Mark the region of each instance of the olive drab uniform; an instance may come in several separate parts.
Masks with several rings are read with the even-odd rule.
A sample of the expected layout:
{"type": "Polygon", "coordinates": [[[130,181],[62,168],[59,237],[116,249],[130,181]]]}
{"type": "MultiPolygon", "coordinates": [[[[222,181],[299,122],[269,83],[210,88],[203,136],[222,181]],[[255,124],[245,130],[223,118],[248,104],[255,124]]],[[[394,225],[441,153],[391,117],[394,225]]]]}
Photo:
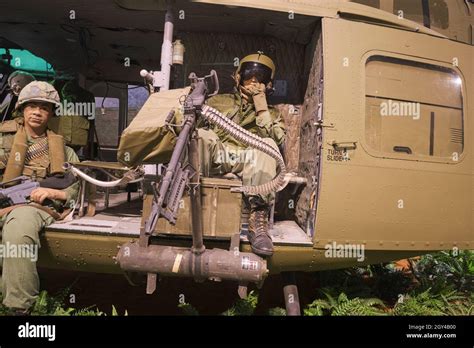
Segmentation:
{"type": "MultiPolygon", "coordinates": [[[[277,164],[276,160],[260,151],[247,147],[219,128],[215,127],[211,129],[198,128],[200,157],[202,171],[205,176],[220,175],[232,173],[241,177],[244,185],[260,185],[270,181],[276,176],[277,164]]],[[[207,100],[208,105],[218,110],[224,115],[247,130],[263,138],[268,143],[276,148],[283,143],[285,134],[284,126],[280,113],[275,109],[270,107],[266,118],[262,117],[257,118],[255,109],[252,103],[247,103],[243,101],[239,92],[217,95],[207,100]]],[[[259,197],[268,204],[274,197],[274,193],[259,197]]]]}
{"type": "MultiPolygon", "coordinates": [[[[7,307],[20,311],[27,311],[34,303],[39,293],[39,279],[36,267],[37,253],[40,246],[40,234],[44,228],[54,222],[58,216],[62,217],[66,214],[61,210],[73,207],[79,191],[79,185],[77,181],[63,190],[66,194],[66,201],[54,201],[55,204],[43,210],[32,204],[17,207],[13,209],[7,208],[0,210],[3,214],[0,218],[0,222],[3,248],[20,250],[18,246],[32,250],[36,249],[36,255],[31,253],[22,255],[4,254],[3,261],[0,257],[0,263],[2,267],[1,291],[3,295],[3,304],[7,307]]],[[[59,161],[78,162],[78,157],[72,149],[65,146],[62,137],[48,129],[45,136],[33,139],[27,133],[23,125],[24,119],[20,117],[0,124],[0,173],[2,173],[4,182],[13,177],[23,175],[34,177],[39,181],[51,175],[60,173],[59,161]]],[[[28,98],[27,100],[47,100],[47,98],[28,98]]],[[[44,82],[31,82],[39,84],[40,90],[43,86],[44,82]]]]}
{"type": "MultiPolygon", "coordinates": [[[[285,130],[281,115],[277,110],[267,104],[267,93],[272,89],[275,70],[275,66],[270,57],[260,52],[243,57],[233,76],[236,83],[233,94],[225,94],[213,96],[207,100],[207,104],[246,130],[259,136],[267,143],[276,149],[283,144],[285,136],[285,130]]],[[[199,120],[197,125],[201,171],[205,176],[235,174],[241,178],[243,185],[249,186],[261,185],[270,182],[277,174],[277,161],[269,155],[240,143],[231,135],[215,126],[207,128],[203,121],[199,120]]],[[[272,238],[269,232],[269,215],[271,203],[275,196],[274,191],[263,195],[256,195],[244,194],[246,203],[250,206],[248,237],[252,251],[258,255],[265,256],[273,256],[273,245],[272,238]]],[[[175,110],[175,123],[180,125],[184,115],[180,109],[175,110]]]]}

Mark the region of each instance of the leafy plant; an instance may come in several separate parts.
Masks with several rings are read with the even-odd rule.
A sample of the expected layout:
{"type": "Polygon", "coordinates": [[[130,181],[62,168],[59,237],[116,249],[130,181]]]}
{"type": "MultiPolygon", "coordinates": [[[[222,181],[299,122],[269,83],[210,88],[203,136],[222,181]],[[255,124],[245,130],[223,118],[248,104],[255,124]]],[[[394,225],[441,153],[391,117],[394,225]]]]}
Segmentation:
{"type": "Polygon", "coordinates": [[[258,301],[258,295],[252,290],[245,299],[240,299],[229,309],[222,313],[222,315],[227,316],[248,316],[253,315],[258,301]]]}
{"type": "MultiPolygon", "coordinates": [[[[31,311],[31,315],[36,316],[106,316],[107,314],[101,311],[94,305],[80,309],[76,309],[71,307],[65,307],[64,303],[70,288],[69,287],[62,290],[57,294],[53,296],[49,295],[46,290],[41,291],[31,311]]],[[[11,315],[10,309],[0,304],[0,315],[11,315]]],[[[116,316],[120,315],[113,304],[111,315],[116,316]]],[[[123,315],[127,317],[128,313],[125,309],[125,311],[123,315]]],[[[0,302],[2,301],[2,297],[0,293],[0,302]]]]}
{"type": "Polygon", "coordinates": [[[33,307],[31,314],[45,316],[43,315],[62,316],[68,316],[72,314],[75,309],[70,307],[63,308],[63,303],[67,292],[65,290],[61,291],[58,295],[54,296],[49,296],[47,292],[43,290],[40,293],[33,307]]]}
{"type": "Polygon", "coordinates": [[[268,315],[271,316],[287,316],[286,309],[280,307],[276,307],[268,310],[268,315]]]}
{"type": "Polygon", "coordinates": [[[93,305],[82,309],[75,310],[73,314],[71,315],[76,316],[103,316],[106,314],[102,312],[97,308],[93,309],[93,308],[97,306],[93,305]]]}
{"type": "Polygon", "coordinates": [[[397,302],[392,311],[392,315],[403,316],[430,316],[445,315],[443,310],[444,304],[442,300],[438,296],[434,296],[430,293],[431,289],[429,289],[419,294],[413,295],[404,295],[401,301],[397,302]]]}
{"type": "Polygon", "coordinates": [[[303,310],[305,315],[315,315],[319,316],[324,315],[342,316],[351,315],[363,316],[374,315],[386,315],[385,310],[385,305],[382,300],[375,298],[360,298],[358,297],[350,299],[343,291],[337,297],[333,295],[329,289],[321,290],[327,299],[317,299],[310,304],[307,309],[303,310]]]}
{"type": "Polygon", "coordinates": [[[415,263],[413,267],[415,276],[420,283],[420,287],[424,289],[431,288],[435,293],[440,292],[447,287],[452,287],[460,291],[469,292],[474,292],[474,252],[469,250],[465,250],[454,253],[445,251],[433,254],[424,255],[419,262],[415,263]]]}

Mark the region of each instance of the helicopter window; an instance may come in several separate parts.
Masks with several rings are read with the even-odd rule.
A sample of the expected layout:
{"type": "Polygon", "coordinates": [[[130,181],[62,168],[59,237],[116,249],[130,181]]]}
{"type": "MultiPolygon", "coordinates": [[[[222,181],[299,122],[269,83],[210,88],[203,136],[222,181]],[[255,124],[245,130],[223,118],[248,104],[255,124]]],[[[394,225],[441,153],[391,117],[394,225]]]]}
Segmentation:
{"type": "Polygon", "coordinates": [[[127,123],[127,127],[138,113],[148,98],[149,94],[146,88],[142,86],[128,85],[128,104],[127,123]]]}
{"type": "Polygon", "coordinates": [[[96,125],[97,135],[99,142],[101,146],[110,147],[116,147],[118,143],[118,135],[117,131],[110,131],[113,129],[112,125],[118,125],[119,113],[119,99],[110,97],[102,98],[104,97],[95,97],[96,105],[96,125]]]}
{"type": "Polygon", "coordinates": [[[422,1],[420,0],[416,1],[412,0],[394,0],[393,7],[393,13],[396,15],[404,18],[410,20],[420,23],[423,23],[424,16],[423,11],[422,1]]]}
{"type": "Polygon", "coordinates": [[[431,0],[429,5],[429,9],[431,16],[431,25],[434,27],[444,29],[448,29],[449,25],[449,11],[448,6],[445,0],[431,0]]]}
{"type": "Polygon", "coordinates": [[[429,158],[436,157],[450,159],[462,153],[464,144],[462,89],[462,78],[453,70],[448,68],[394,58],[376,56],[370,58],[366,65],[366,141],[369,147],[380,153],[406,157],[407,159],[424,157],[429,158]]]}

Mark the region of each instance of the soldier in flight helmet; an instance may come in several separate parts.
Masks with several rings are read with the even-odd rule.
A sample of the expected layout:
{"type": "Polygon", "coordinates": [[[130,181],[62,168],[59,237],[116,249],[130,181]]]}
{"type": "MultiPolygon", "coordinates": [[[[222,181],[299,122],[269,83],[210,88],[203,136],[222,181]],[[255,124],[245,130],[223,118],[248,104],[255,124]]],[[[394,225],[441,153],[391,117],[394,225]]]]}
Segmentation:
{"type": "MultiPolygon", "coordinates": [[[[220,112],[247,130],[262,137],[265,141],[277,149],[284,141],[285,131],[280,112],[267,104],[267,97],[273,90],[273,81],[275,74],[275,65],[272,59],[261,52],[244,56],[233,75],[235,83],[234,94],[219,94],[208,99],[207,104],[220,112]]],[[[277,164],[276,160],[260,151],[247,147],[219,128],[215,127],[208,130],[198,128],[198,134],[204,145],[199,148],[208,153],[201,153],[200,158],[205,162],[200,164],[205,176],[220,175],[232,173],[241,178],[244,185],[258,185],[266,183],[275,177],[277,169],[277,164]]],[[[254,253],[263,256],[271,256],[273,252],[273,242],[268,230],[268,224],[270,205],[274,197],[273,193],[265,195],[244,195],[245,201],[250,208],[249,229],[248,238],[254,253]]]]}

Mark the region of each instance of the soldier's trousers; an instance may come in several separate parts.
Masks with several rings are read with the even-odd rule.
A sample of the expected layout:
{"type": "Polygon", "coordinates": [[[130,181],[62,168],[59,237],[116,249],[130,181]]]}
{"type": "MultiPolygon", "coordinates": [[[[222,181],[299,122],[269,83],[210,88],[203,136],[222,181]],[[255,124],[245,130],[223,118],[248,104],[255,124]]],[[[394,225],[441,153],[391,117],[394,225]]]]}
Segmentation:
{"type": "MultiPolygon", "coordinates": [[[[240,147],[230,143],[223,143],[213,131],[200,128],[198,129],[199,143],[199,154],[201,161],[201,172],[204,176],[223,175],[228,173],[232,173],[240,177],[244,186],[251,185],[258,185],[266,183],[275,177],[277,168],[277,161],[270,156],[256,149],[240,147]]],[[[257,200],[267,204],[274,199],[274,193],[266,195],[250,196],[250,199],[257,198],[257,200]]],[[[278,150],[278,147],[274,140],[270,138],[264,138],[263,140],[278,150]]]]}
{"type": "Polygon", "coordinates": [[[35,302],[39,293],[39,278],[36,265],[40,243],[40,234],[44,228],[55,221],[48,213],[33,207],[20,207],[13,210],[0,220],[3,225],[2,234],[3,262],[1,284],[1,290],[3,297],[3,304],[8,307],[19,309],[29,309],[35,302]]]}

